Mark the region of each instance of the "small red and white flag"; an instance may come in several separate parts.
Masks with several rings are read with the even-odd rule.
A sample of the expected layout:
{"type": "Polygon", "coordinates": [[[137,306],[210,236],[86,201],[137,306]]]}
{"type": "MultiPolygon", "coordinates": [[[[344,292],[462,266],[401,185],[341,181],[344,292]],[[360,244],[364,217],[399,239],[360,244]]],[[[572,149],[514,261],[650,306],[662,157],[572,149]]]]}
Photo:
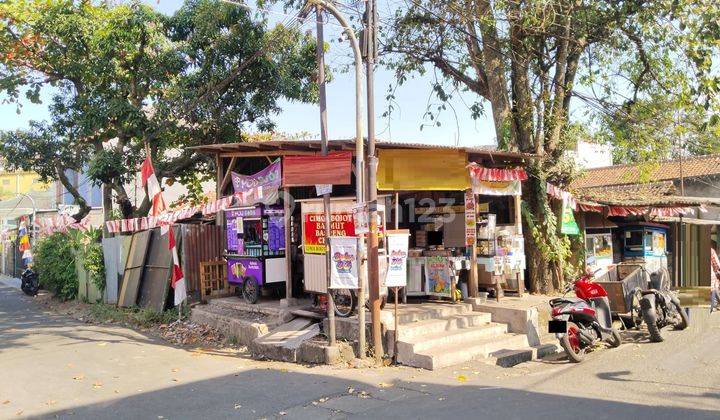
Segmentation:
{"type": "Polygon", "coordinates": [[[147,188],[148,197],[152,204],[150,215],[158,215],[167,209],[162,196],[162,190],[159,182],[155,174],[155,173],[150,156],[148,155],[142,164],[141,169],[142,186],[147,188]]]}
{"type": "Polygon", "coordinates": [[[163,235],[167,233],[169,236],[168,240],[170,249],[172,253],[173,265],[172,269],[171,284],[174,290],[174,305],[176,306],[182,303],[187,297],[187,293],[186,284],[179,260],[175,239],[174,232],[171,226],[164,224],[161,227],[161,232],[163,235]]]}

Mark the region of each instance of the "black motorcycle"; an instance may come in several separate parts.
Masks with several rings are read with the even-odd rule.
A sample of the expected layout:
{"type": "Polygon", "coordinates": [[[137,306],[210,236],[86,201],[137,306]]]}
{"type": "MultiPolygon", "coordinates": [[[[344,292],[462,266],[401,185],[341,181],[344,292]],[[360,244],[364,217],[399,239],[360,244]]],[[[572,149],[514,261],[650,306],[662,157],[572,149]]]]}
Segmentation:
{"type": "Polygon", "coordinates": [[[36,272],[30,268],[26,268],[21,275],[21,289],[26,295],[33,296],[37,295],[40,286],[38,276],[36,272]]]}
{"type": "Polygon", "coordinates": [[[669,272],[664,268],[650,275],[650,289],[641,292],[640,305],[640,315],[643,321],[647,326],[650,336],[651,342],[662,342],[664,339],[660,330],[667,326],[672,326],[676,330],[683,330],[687,328],[689,324],[689,319],[688,315],[681,307],[679,299],[676,293],[670,290],[669,272]]]}

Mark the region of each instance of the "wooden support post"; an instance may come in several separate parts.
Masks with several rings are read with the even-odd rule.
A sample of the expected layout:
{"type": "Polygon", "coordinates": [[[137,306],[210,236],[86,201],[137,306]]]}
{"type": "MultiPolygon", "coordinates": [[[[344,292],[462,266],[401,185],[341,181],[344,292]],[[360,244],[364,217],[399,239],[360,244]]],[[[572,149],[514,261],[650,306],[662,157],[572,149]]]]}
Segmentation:
{"type": "MultiPolygon", "coordinates": [[[[230,161],[230,163],[224,175],[220,184],[220,192],[222,193],[227,185],[231,178],[232,172],[235,166],[237,159],[236,157],[232,157],[230,161]]],[[[221,198],[221,194],[219,194],[217,199],[221,198]]]]}
{"type": "Polygon", "coordinates": [[[293,297],[292,254],[291,232],[292,224],[292,214],[290,214],[290,200],[291,198],[288,186],[283,189],[284,224],[285,250],[286,280],[286,300],[287,306],[291,306],[291,301],[293,297]]]}
{"type": "Polygon", "coordinates": [[[399,336],[398,309],[398,301],[399,287],[395,287],[394,290],[394,334],[393,353],[393,357],[395,362],[397,361],[398,343],[399,336]]]}
{"type": "MultiPolygon", "coordinates": [[[[520,195],[515,195],[514,198],[515,215],[516,235],[523,235],[522,226],[522,201],[520,195]]],[[[524,293],[524,275],[519,270],[516,274],[516,278],[518,283],[518,293],[519,297],[522,297],[524,293]]]]}

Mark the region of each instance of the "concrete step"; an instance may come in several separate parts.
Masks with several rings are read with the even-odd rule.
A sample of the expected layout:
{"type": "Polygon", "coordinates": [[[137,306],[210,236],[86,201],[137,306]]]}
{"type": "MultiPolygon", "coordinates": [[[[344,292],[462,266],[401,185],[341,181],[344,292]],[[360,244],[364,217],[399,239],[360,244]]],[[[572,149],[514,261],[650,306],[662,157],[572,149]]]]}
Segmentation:
{"type": "Polygon", "coordinates": [[[398,362],[410,366],[433,370],[441,368],[460,364],[475,359],[487,358],[491,353],[506,349],[516,349],[528,347],[527,336],[522,334],[505,334],[499,337],[493,337],[485,338],[458,346],[456,343],[445,344],[425,349],[417,353],[409,353],[398,351],[398,362]]]}
{"type": "Polygon", "coordinates": [[[259,317],[254,319],[240,316],[232,311],[210,307],[209,305],[200,305],[193,308],[191,312],[191,320],[196,323],[208,325],[221,331],[225,337],[241,345],[249,345],[257,338],[268,333],[270,326],[259,317]]]}
{"type": "MultiPolygon", "coordinates": [[[[406,324],[431,319],[443,318],[456,315],[472,312],[472,305],[465,303],[449,304],[433,303],[418,305],[407,305],[398,315],[398,324],[406,324]]],[[[390,320],[389,327],[392,328],[392,320],[390,320]]]]}
{"type": "Polygon", "coordinates": [[[403,339],[398,342],[398,353],[409,352],[418,353],[431,348],[449,345],[453,345],[457,347],[462,347],[472,345],[477,342],[489,338],[497,338],[502,336],[507,333],[507,324],[488,323],[480,326],[449,331],[438,334],[417,336],[407,339],[403,339]]]}
{"type": "Polygon", "coordinates": [[[551,355],[561,352],[560,346],[554,343],[549,344],[543,344],[515,350],[509,349],[501,350],[491,353],[485,360],[487,363],[504,367],[512,367],[521,363],[544,358],[551,355]]]}
{"type": "MultiPolygon", "coordinates": [[[[470,312],[442,318],[430,319],[409,323],[399,324],[399,340],[406,341],[411,338],[418,336],[436,334],[466,328],[480,326],[491,322],[491,316],[489,313],[475,312],[470,312]]],[[[394,330],[389,330],[390,340],[394,339],[394,330]]]]}
{"type": "Polygon", "coordinates": [[[294,362],[298,361],[298,351],[303,343],[317,336],[320,332],[319,325],[311,320],[303,318],[297,318],[289,322],[280,326],[266,334],[253,340],[249,347],[250,351],[255,357],[290,362],[294,362]]]}

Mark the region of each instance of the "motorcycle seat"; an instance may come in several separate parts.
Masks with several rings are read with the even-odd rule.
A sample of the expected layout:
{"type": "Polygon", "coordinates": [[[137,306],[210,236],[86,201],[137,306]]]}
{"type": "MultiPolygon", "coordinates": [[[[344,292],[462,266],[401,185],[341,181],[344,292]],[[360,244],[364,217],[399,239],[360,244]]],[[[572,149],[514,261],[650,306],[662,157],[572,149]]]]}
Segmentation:
{"type": "Polygon", "coordinates": [[[645,290],[641,291],[641,295],[643,296],[652,294],[656,294],[657,292],[656,290],[652,289],[650,290],[645,290]]]}
{"type": "Polygon", "coordinates": [[[584,300],[579,298],[566,297],[562,297],[560,298],[555,298],[550,300],[549,302],[550,306],[557,306],[562,304],[575,303],[576,303],[584,300]]]}

